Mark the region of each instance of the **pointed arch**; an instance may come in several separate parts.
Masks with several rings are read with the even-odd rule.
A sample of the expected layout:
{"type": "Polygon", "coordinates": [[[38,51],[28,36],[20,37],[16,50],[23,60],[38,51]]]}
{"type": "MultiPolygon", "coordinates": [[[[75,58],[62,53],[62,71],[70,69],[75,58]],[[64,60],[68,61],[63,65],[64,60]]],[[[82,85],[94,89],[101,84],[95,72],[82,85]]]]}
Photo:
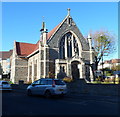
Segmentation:
{"type": "Polygon", "coordinates": [[[81,54],[82,48],[80,40],[74,32],[70,30],[70,31],[65,32],[61,37],[59,40],[58,46],[59,48],[59,57],[60,59],[71,58],[75,56],[77,56],[81,57],[81,54]]]}

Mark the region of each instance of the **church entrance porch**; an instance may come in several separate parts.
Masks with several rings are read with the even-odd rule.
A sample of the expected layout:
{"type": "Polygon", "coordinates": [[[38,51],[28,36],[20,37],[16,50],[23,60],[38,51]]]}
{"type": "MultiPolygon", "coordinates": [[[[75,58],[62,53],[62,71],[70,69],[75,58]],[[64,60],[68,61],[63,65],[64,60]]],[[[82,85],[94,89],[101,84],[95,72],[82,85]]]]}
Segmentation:
{"type": "Polygon", "coordinates": [[[61,79],[65,77],[65,76],[73,78],[74,80],[78,79],[85,78],[85,73],[84,75],[85,69],[84,70],[85,66],[84,68],[84,62],[82,60],[78,59],[75,60],[75,58],[73,59],[67,59],[69,60],[61,59],[56,59],[55,62],[55,74],[56,78],[61,77],[63,77],[61,79]]]}
{"type": "Polygon", "coordinates": [[[80,67],[80,62],[76,61],[73,61],[71,64],[71,74],[73,79],[76,80],[74,79],[79,79],[80,77],[80,72],[79,65],[80,67]]]}

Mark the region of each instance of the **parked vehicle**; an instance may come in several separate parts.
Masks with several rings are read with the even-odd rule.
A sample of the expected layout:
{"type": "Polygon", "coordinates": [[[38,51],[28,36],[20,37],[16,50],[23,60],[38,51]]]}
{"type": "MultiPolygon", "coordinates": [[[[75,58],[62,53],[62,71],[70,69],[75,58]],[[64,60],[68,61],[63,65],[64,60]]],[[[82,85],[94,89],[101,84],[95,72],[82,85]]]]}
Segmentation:
{"type": "Polygon", "coordinates": [[[100,70],[96,70],[95,72],[95,76],[98,77],[102,77],[102,71],[100,70]]]}
{"type": "Polygon", "coordinates": [[[48,98],[54,95],[63,95],[67,93],[67,87],[64,81],[57,79],[46,78],[42,78],[40,79],[35,81],[30,85],[27,87],[27,92],[28,96],[30,96],[34,94],[41,95],[43,95],[48,98]]]}
{"type": "Polygon", "coordinates": [[[7,90],[11,91],[12,89],[11,84],[7,81],[2,81],[4,80],[0,81],[0,90],[7,90]]]}

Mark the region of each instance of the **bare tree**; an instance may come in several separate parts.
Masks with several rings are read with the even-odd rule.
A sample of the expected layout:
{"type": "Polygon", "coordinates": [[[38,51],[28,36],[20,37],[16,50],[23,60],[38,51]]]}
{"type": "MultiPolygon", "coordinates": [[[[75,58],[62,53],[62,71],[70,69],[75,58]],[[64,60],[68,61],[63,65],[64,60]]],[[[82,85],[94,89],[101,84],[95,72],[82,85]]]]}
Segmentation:
{"type": "Polygon", "coordinates": [[[114,52],[115,50],[115,35],[114,35],[106,30],[100,30],[98,31],[97,31],[91,34],[93,39],[93,46],[95,50],[95,68],[97,71],[98,65],[98,64],[101,60],[102,58],[103,60],[103,56],[108,56],[109,54],[114,52]]]}

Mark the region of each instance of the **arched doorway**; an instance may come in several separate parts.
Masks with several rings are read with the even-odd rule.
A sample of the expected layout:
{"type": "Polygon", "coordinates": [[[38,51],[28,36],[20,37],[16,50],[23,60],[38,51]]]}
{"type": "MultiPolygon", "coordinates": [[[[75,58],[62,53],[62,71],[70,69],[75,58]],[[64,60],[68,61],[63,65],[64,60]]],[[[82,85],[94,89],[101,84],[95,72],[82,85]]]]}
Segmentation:
{"type": "Polygon", "coordinates": [[[80,63],[81,62],[75,61],[74,60],[71,64],[71,71],[72,77],[75,81],[75,79],[79,79],[80,77],[80,72],[78,71],[80,71],[78,67],[80,63]]]}

